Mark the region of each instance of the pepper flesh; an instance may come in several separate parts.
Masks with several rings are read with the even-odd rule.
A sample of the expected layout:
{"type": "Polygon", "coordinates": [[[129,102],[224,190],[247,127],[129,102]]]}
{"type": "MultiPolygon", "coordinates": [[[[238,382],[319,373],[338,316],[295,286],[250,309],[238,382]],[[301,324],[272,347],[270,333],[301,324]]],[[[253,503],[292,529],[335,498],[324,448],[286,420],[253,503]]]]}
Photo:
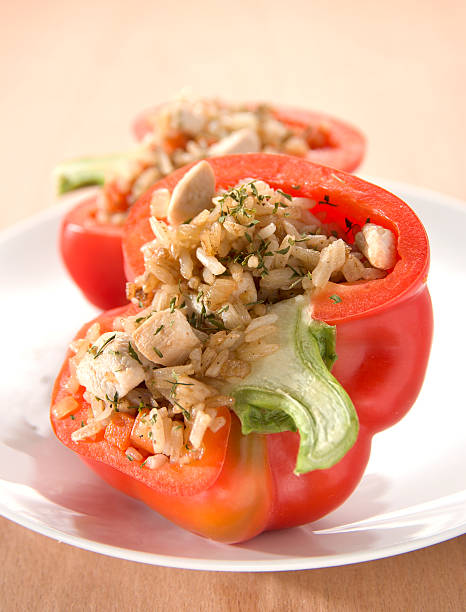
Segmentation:
{"type": "MultiPolygon", "coordinates": [[[[335,466],[298,476],[293,473],[299,440],[298,434],[290,432],[265,435],[251,434],[243,437],[234,414],[222,462],[215,477],[207,486],[195,493],[184,494],[183,474],[176,494],[160,492],[155,471],[152,484],[142,483],[121,470],[118,462],[90,456],[81,450],[93,442],[70,443],[70,426],[52,416],[52,423],[59,438],[78,453],[87,455],[85,461],[114,486],[140,499],[174,522],[196,533],[224,542],[240,542],[266,530],[299,525],[318,519],[337,507],[350,495],[361,478],[369,458],[372,435],[392,425],[408,411],[417,396],[424,377],[432,336],[432,307],[425,283],[429,261],[428,239],[420,222],[406,204],[391,194],[352,176],[306,162],[281,156],[245,155],[210,160],[217,178],[217,188],[232,186],[245,177],[261,179],[285,192],[314,199],[321,210],[328,210],[334,219],[349,217],[352,222],[362,224],[367,217],[397,233],[398,262],[386,278],[365,283],[330,284],[314,304],[313,316],[337,326],[337,361],[332,372],[351,397],[359,417],[360,429],[356,443],[335,466]],[[337,293],[342,301],[328,299],[337,293]]],[[[125,230],[124,245],[127,271],[131,279],[143,270],[140,246],[153,238],[148,221],[150,192],[141,198],[131,212],[125,230]]],[[[172,189],[187,169],[182,169],[154,186],[172,189]]],[[[52,404],[61,399],[67,378],[63,372],[57,381],[52,404]]]]}
{"type": "Polygon", "coordinates": [[[66,214],[62,221],[59,242],[60,253],[70,275],[87,299],[98,308],[105,309],[119,306],[127,303],[125,288],[123,259],[121,246],[122,236],[122,226],[100,223],[96,221],[97,211],[97,196],[86,197],[66,214]]]}

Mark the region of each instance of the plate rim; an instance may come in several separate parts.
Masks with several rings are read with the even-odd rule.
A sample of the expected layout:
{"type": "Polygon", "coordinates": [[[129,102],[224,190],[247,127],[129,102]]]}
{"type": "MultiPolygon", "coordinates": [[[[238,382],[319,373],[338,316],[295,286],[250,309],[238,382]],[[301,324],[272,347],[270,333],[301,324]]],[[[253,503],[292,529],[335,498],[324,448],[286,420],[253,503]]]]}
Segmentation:
{"type": "Polygon", "coordinates": [[[355,564],[382,559],[414,551],[464,535],[464,525],[448,529],[432,536],[428,536],[409,542],[409,548],[404,547],[408,541],[383,547],[374,551],[362,551],[358,553],[348,553],[319,557],[310,556],[306,557],[249,561],[245,560],[205,559],[197,557],[182,557],[174,555],[138,551],[113,545],[99,543],[91,539],[70,535],[48,526],[35,523],[31,520],[19,521],[14,517],[2,512],[3,517],[23,527],[62,543],[70,545],[80,549],[111,557],[133,562],[179,569],[202,571],[241,572],[276,572],[320,569],[355,564]]]}

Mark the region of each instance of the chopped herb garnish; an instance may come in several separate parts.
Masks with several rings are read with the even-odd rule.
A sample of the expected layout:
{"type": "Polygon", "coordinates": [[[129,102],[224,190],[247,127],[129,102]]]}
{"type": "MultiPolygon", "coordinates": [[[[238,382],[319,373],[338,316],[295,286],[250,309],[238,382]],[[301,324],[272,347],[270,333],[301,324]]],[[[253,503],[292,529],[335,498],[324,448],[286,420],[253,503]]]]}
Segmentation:
{"type": "Polygon", "coordinates": [[[335,303],[340,303],[342,302],[342,298],[338,295],[337,294],[333,294],[328,298],[331,300],[335,303]]]}
{"type": "Polygon", "coordinates": [[[301,185],[292,185],[291,187],[292,189],[297,190],[301,189],[301,185]]]}
{"type": "Polygon", "coordinates": [[[172,297],[169,304],[170,312],[173,313],[176,306],[176,297],[172,297]]]}
{"type": "MultiPolygon", "coordinates": [[[[105,341],[97,352],[95,353],[94,358],[95,359],[102,354],[102,353],[106,346],[112,342],[115,338],[116,337],[116,333],[115,333],[105,341]]],[[[96,347],[92,347],[90,348],[94,348],[96,347]]]]}
{"type": "Polygon", "coordinates": [[[229,304],[226,304],[215,313],[218,315],[224,312],[228,311],[229,307],[229,304]]]}
{"type": "Polygon", "coordinates": [[[163,358],[163,354],[162,353],[158,348],[154,347],[153,348],[154,352],[161,358],[163,358]]]}
{"type": "Polygon", "coordinates": [[[245,233],[245,237],[249,243],[252,243],[252,238],[250,234],[249,233],[245,233]]]}
{"type": "Polygon", "coordinates": [[[215,318],[215,315],[211,314],[205,317],[205,320],[220,330],[224,330],[226,329],[224,324],[220,321],[215,318]]]}
{"type": "Polygon", "coordinates": [[[84,421],[81,421],[81,428],[85,426],[85,425],[84,421]]]}
{"type": "Polygon", "coordinates": [[[179,386],[193,386],[194,383],[186,383],[178,382],[178,378],[175,372],[173,372],[175,380],[174,381],[170,380],[166,380],[164,381],[172,385],[170,392],[170,397],[172,398],[176,398],[177,388],[179,386]]]}
{"type": "Polygon", "coordinates": [[[299,272],[289,264],[287,264],[287,267],[291,269],[293,272],[293,274],[291,278],[300,277],[304,276],[302,272],[299,272]]]}
{"type": "Polygon", "coordinates": [[[277,192],[281,194],[284,197],[290,201],[292,201],[292,196],[288,194],[287,194],[280,189],[277,189],[277,192]]]}
{"type": "MultiPolygon", "coordinates": [[[[238,188],[234,188],[222,195],[218,200],[221,207],[222,217],[226,212],[222,209],[228,197],[237,204],[227,211],[228,214],[235,215],[242,215],[247,217],[251,217],[254,210],[246,207],[246,201],[250,194],[248,192],[246,185],[242,185],[238,188]]],[[[260,196],[258,198],[260,201],[260,196]]]]}
{"type": "Polygon", "coordinates": [[[116,407],[119,401],[119,395],[117,391],[116,390],[113,399],[112,399],[106,394],[106,400],[112,404],[114,404],[116,410],[116,407]]]}
{"type": "Polygon", "coordinates": [[[189,412],[185,409],[177,402],[174,403],[181,409],[184,416],[188,421],[191,420],[191,416],[189,412]]]}
{"type": "Polygon", "coordinates": [[[289,252],[291,245],[290,245],[287,247],[276,251],[277,254],[285,255],[289,252]]]}
{"type": "Polygon", "coordinates": [[[247,306],[245,307],[259,304],[263,304],[264,302],[264,300],[258,300],[254,302],[251,302],[244,305],[247,306]]]}
{"type": "Polygon", "coordinates": [[[126,455],[126,456],[129,461],[133,461],[133,457],[131,455],[127,454],[126,455]]]}
{"type": "Polygon", "coordinates": [[[182,222],[182,224],[188,224],[192,221],[193,217],[190,218],[182,222]]]}
{"type": "Polygon", "coordinates": [[[338,205],[331,202],[330,201],[330,196],[327,194],[325,194],[323,198],[323,200],[318,202],[319,204],[328,205],[333,207],[337,207],[338,205]]]}
{"type": "Polygon", "coordinates": [[[365,221],[366,224],[371,223],[371,221],[369,217],[366,219],[366,223],[365,221]]]}
{"type": "Polygon", "coordinates": [[[140,414],[145,408],[146,410],[146,406],[143,400],[141,400],[139,405],[137,406],[130,406],[130,408],[137,409],[140,414]]]}
{"type": "Polygon", "coordinates": [[[75,420],[75,415],[70,415],[71,420],[75,420]]]}
{"type": "Polygon", "coordinates": [[[147,459],[146,459],[140,464],[140,468],[144,467],[146,465],[147,459]]]}
{"type": "Polygon", "coordinates": [[[347,232],[350,231],[353,226],[354,225],[352,221],[345,217],[345,223],[347,230],[347,232]]]}
{"type": "Polygon", "coordinates": [[[162,325],[160,325],[154,333],[154,336],[158,334],[164,327],[163,323],[162,325]]]}
{"type": "Polygon", "coordinates": [[[138,324],[142,322],[143,321],[147,320],[153,313],[151,313],[148,315],[143,317],[139,317],[134,321],[138,324]]]}
{"type": "Polygon", "coordinates": [[[132,345],[130,341],[128,344],[128,352],[131,358],[132,358],[142,365],[142,363],[132,345]]]}

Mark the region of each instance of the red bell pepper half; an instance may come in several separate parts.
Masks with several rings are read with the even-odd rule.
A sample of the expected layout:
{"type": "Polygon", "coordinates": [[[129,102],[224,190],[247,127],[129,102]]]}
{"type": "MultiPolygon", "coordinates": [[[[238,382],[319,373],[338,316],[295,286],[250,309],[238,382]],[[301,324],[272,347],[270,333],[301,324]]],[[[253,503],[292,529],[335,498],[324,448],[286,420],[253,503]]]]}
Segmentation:
{"type": "MultiPolygon", "coordinates": [[[[141,500],[161,514],[188,530],[219,541],[231,543],[243,541],[267,530],[300,525],[321,518],[344,502],[357,485],[368,462],[372,436],[397,422],[411,407],[423,383],[432,337],[432,310],[426,283],[429,260],[429,249],[426,234],[418,218],[402,200],[384,190],[348,174],[313,164],[302,159],[257,154],[210,159],[219,189],[231,187],[243,178],[261,179],[287,193],[313,199],[318,203],[312,212],[325,211],[329,220],[334,219],[347,226],[351,224],[363,225],[367,219],[392,230],[397,238],[398,259],[395,266],[385,278],[368,282],[329,284],[314,304],[313,317],[336,326],[336,351],[338,358],[332,372],[351,397],[359,419],[359,431],[356,442],[336,464],[329,468],[313,470],[298,476],[294,472],[300,435],[292,432],[242,435],[238,418],[226,410],[227,426],[204,439],[205,451],[201,461],[181,468],[168,464],[156,471],[145,470],[125,456],[125,452],[102,437],[92,441],[72,442],[71,434],[89,409],[80,389],[74,395],[76,410],[72,418],[57,419],[52,408],[70,393],[66,386],[69,376],[68,358],[56,382],[52,400],[51,420],[56,435],[106,481],[118,489],[141,500]]],[[[143,271],[140,246],[153,238],[148,219],[150,194],[146,193],[133,208],[125,228],[124,251],[129,279],[143,271]]],[[[171,190],[186,172],[185,168],[167,177],[152,189],[166,187],[171,190]]],[[[99,319],[103,331],[110,330],[113,319],[121,310],[102,314],[99,319]]],[[[127,312],[133,314],[136,307],[132,305],[127,312]]],[[[88,325],[77,335],[82,338],[88,325]]]]}

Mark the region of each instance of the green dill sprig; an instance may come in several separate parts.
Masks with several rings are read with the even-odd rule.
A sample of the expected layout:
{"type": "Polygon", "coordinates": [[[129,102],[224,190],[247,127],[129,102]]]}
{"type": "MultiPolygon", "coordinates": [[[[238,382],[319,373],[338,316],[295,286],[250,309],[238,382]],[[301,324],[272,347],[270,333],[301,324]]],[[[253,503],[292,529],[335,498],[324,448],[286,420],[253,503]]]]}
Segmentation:
{"type": "Polygon", "coordinates": [[[323,196],[323,200],[319,201],[318,204],[327,205],[333,207],[338,207],[338,205],[331,202],[330,201],[330,197],[327,193],[323,196]]]}
{"type": "Polygon", "coordinates": [[[138,325],[139,324],[151,317],[153,313],[152,312],[146,316],[139,317],[135,319],[135,321],[138,325]]]}
{"type": "Polygon", "coordinates": [[[110,404],[114,406],[115,411],[119,412],[117,407],[119,402],[119,395],[117,391],[115,391],[114,396],[113,398],[110,398],[107,393],[106,395],[106,399],[110,404]]]}
{"type": "Polygon", "coordinates": [[[159,358],[163,358],[163,354],[157,347],[153,346],[154,353],[155,352],[158,356],[159,358]]]}
{"type": "Polygon", "coordinates": [[[281,195],[287,199],[287,200],[292,201],[292,197],[291,195],[284,192],[280,189],[275,190],[281,195]]]}
{"type": "Polygon", "coordinates": [[[132,345],[131,342],[128,342],[128,352],[131,358],[132,358],[142,365],[142,363],[132,345]]]}
{"type": "Polygon", "coordinates": [[[94,354],[94,359],[95,359],[101,355],[104,350],[116,337],[116,333],[115,333],[104,342],[100,348],[96,351],[95,345],[90,348],[88,352],[94,353],[92,352],[97,351],[94,354]]]}

